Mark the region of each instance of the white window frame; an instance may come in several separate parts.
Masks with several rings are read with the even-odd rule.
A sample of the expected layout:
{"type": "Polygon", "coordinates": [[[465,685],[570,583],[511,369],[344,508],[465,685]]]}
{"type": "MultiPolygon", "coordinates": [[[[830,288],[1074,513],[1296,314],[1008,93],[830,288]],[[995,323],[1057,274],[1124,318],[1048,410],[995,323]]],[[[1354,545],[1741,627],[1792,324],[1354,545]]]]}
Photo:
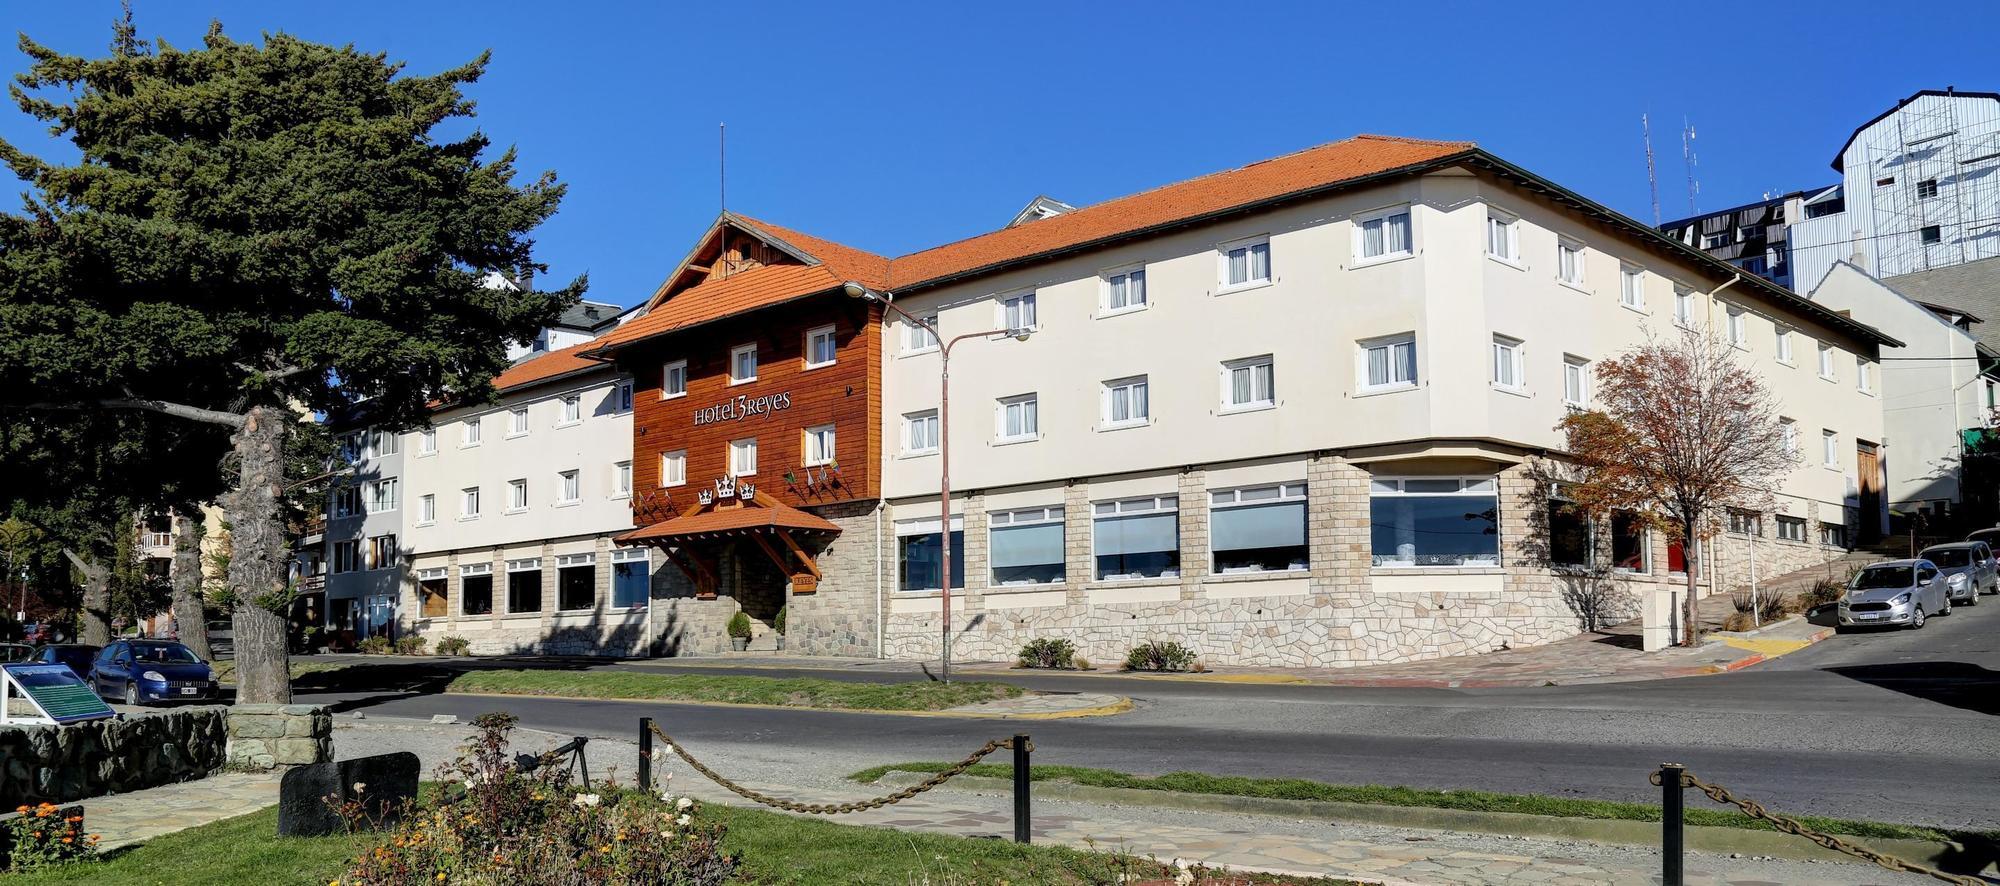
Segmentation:
{"type": "Polygon", "coordinates": [[[395,568],[401,558],[401,554],[396,533],[386,533],[368,537],[366,551],[368,571],[372,571],[395,568]],[[388,556],[384,557],[382,550],[385,541],[389,549],[388,556]]]}
{"type": "Polygon", "coordinates": [[[663,400],[679,398],[687,396],[688,363],[686,359],[665,362],[662,366],[660,395],[659,399],[663,400]]]}
{"type": "Polygon", "coordinates": [[[804,465],[809,467],[822,466],[834,463],[837,457],[837,443],[836,426],[832,422],[808,427],[803,430],[802,450],[804,465]]]}
{"type": "Polygon", "coordinates": [[[460,448],[471,448],[481,445],[483,434],[483,415],[467,417],[462,422],[462,428],[460,448]]]}
{"type": "Polygon", "coordinates": [[[1217,551],[1213,548],[1215,512],[1239,508],[1254,507],[1286,502],[1307,502],[1307,482],[1300,480],[1277,484],[1265,484],[1210,491],[1210,540],[1209,565],[1213,574],[1224,575],[1288,573],[1309,571],[1311,539],[1309,505],[1304,517],[1307,526],[1302,527],[1303,548],[1308,561],[1280,570],[1266,570],[1259,568],[1222,570],[1217,561],[1217,551]],[[1250,494],[1261,497],[1249,498],[1250,494]]]}
{"type": "Polygon", "coordinates": [[[1856,372],[1856,391],[1866,394],[1873,394],[1872,377],[1872,363],[1863,356],[1857,354],[1855,358],[1856,372]]]}
{"type": "Polygon", "coordinates": [[[1413,257],[1415,234],[1411,207],[1406,203],[1356,214],[1352,219],[1351,267],[1360,267],[1413,257]],[[1401,250],[1389,250],[1389,234],[1393,218],[1401,216],[1406,240],[1401,250]],[[1368,226],[1380,223],[1380,240],[1382,251],[1372,255],[1368,253],[1368,226]]]}
{"type": "Polygon", "coordinates": [[[436,518],[436,507],[435,494],[427,493],[419,497],[416,525],[421,526],[434,525],[436,518]]]}
{"type": "Polygon", "coordinates": [[[530,432],[531,424],[530,409],[526,406],[511,407],[508,411],[508,430],[504,437],[510,439],[526,435],[530,432]]]}
{"type": "Polygon", "coordinates": [[[581,423],[583,419],[583,414],[580,394],[568,394],[559,398],[559,420],[555,427],[568,427],[581,423]]]}
{"type": "Polygon", "coordinates": [[[423,428],[419,433],[419,443],[418,456],[432,456],[438,452],[436,428],[423,428]]]}
{"type": "Polygon", "coordinates": [[[1582,288],[1585,284],[1585,247],[1582,242],[1568,237],[1557,236],[1556,275],[1559,283],[1574,288],[1582,288]]]}
{"type": "Polygon", "coordinates": [[[837,350],[836,327],[832,323],[805,331],[804,337],[804,368],[810,370],[834,365],[837,361],[837,350]],[[819,343],[822,339],[827,343],[828,357],[823,361],[815,361],[814,357],[819,343]]]}
{"type": "Polygon", "coordinates": [[[1040,439],[1038,391],[1000,398],[996,401],[995,418],[995,443],[1002,444],[1028,442],[1040,439]],[[1025,430],[1017,434],[1008,434],[1008,414],[1010,409],[1017,409],[1023,417],[1022,424],[1025,430]]]}
{"type": "Polygon", "coordinates": [[[754,382],[758,379],[759,363],[758,346],[754,342],[731,347],[728,368],[728,384],[733,386],[754,382]],[[739,375],[743,358],[746,354],[749,359],[749,372],[747,376],[739,375]]]}
{"type": "Polygon", "coordinates": [[[556,505],[573,505],[581,502],[581,477],[579,468],[557,472],[558,488],[556,505]]]}
{"type": "Polygon", "coordinates": [[[1142,264],[1127,266],[1107,271],[1100,275],[1100,301],[1099,316],[1111,316],[1144,310],[1150,307],[1150,294],[1147,290],[1148,276],[1146,267],[1142,264]],[[1126,303],[1122,305],[1113,305],[1113,297],[1122,282],[1126,303]],[[1136,278],[1139,300],[1132,301],[1133,282],[1136,278]]]}
{"type": "MultiPolygon", "coordinates": [[[[1504,514],[1500,513],[1501,499],[1496,475],[1433,476],[1415,476],[1389,475],[1370,477],[1369,496],[1371,510],[1373,497],[1379,496],[1403,496],[1418,497],[1492,494],[1496,505],[1495,526],[1497,531],[1504,521],[1504,514]],[[1460,484],[1457,490],[1446,492],[1407,492],[1404,483],[1411,480],[1428,481],[1456,480],[1460,484]]],[[[1492,562],[1476,561],[1445,565],[1419,565],[1413,561],[1408,562],[1397,560],[1373,564],[1371,568],[1424,569],[1498,568],[1505,553],[1504,538],[1496,536],[1496,550],[1492,562]]],[[[1371,543],[1371,564],[1374,556],[1371,543]]]]}
{"type": "Polygon", "coordinates": [[[1495,333],[1491,339],[1490,383],[1493,388],[1509,392],[1520,392],[1526,389],[1525,342],[1520,339],[1495,333]]]}
{"type": "Polygon", "coordinates": [[[1776,529],[1775,535],[1779,540],[1805,543],[1808,537],[1808,522],[1803,518],[1790,515],[1780,514],[1774,517],[1776,529]],[[1797,531],[1796,536],[1788,531],[1788,527],[1796,527],[1797,531]]]}
{"type": "Polygon", "coordinates": [[[398,454],[400,450],[400,433],[383,430],[377,430],[372,433],[372,440],[371,447],[373,456],[382,456],[398,454]]]}
{"type": "Polygon", "coordinates": [[[1774,341],[1774,346],[1776,361],[1789,366],[1794,364],[1792,341],[1792,329],[1780,324],[1775,326],[1774,341]]]}
{"type": "Polygon", "coordinates": [[[1831,429],[1822,429],[1822,466],[1831,469],[1840,469],[1840,455],[1839,436],[1837,432],[1831,429]]]}
{"type": "Polygon", "coordinates": [[[1267,354],[1222,362],[1220,370],[1220,412],[1224,414],[1257,411],[1275,408],[1277,404],[1275,392],[1275,367],[1273,354],[1267,354]],[[1240,370],[1250,371],[1251,399],[1240,402],[1234,401],[1235,389],[1233,382],[1234,374],[1240,370]],[[1263,369],[1266,382],[1266,397],[1261,399],[1255,398],[1259,367],[1263,369]]]}
{"type": "Polygon", "coordinates": [[[1274,259],[1268,234],[1218,244],[1216,252],[1218,261],[1218,294],[1257,288],[1271,284],[1276,280],[1274,259]],[[1229,279],[1230,254],[1238,250],[1245,251],[1245,280],[1233,283],[1229,279]],[[1252,257],[1257,246],[1263,246],[1265,273],[1263,277],[1252,276],[1252,257]]]}
{"type": "Polygon", "coordinates": [[[1643,313],[1646,309],[1645,290],[1645,272],[1643,268],[1621,263],[1620,276],[1620,288],[1619,303],[1623,307],[1643,313]]]}
{"type": "Polygon", "coordinates": [[[1521,264],[1519,239],[1520,227],[1520,216],[1489,206],[1485,228],[1487,257],[1518,268],[1521,264]]]}
{"type": "Polygon", "coordinates": [[[481,515],[482,504],[480,486],[461,488],[461,502],[459,520],[469,520],[478,519],[481,515]]]}
{"type": "Polygon", "coordinates": [[[907,356],[932,353],[940,350],[940,342],[933,330],[937,329],[938,317],[936,313],[917,315],[927,325],[911,322],[906,317],[902,322],[902,341],[901,356],[907,356]]]}
{"type": "Polygon", "coordinates": [[[1356,344],[1356,392],[1362,395],[1419,388],[1422,379],[1421,356],[1414,331],[1360,340],[1356,344]],[[1377,348],[1387,348],[1386,365],[1390,371],[1387,380],[1378,384],[1369,382],[1369,352],[1377,348]],[[1395,359],[1398,345],[1409,345],[1411,353],[1408,363],[1410,378],[1398,381],[1394,376],[1403,365],[1395,359]]]}
{"type": "Polygon", "coordinates": [[[1741,306],[1725,304],[1726,330],[1729,341],[1734,347],[1748,349],[1747,310],[1741,306]]]}
{"type": "Polygon", "coordinates": [[[1151,424],[1149,376],[1142,374],[1107,380],[1100,384],[1100,417],[1099,430],[1110,430],[1145,426],[1151,424]],[[1114,404],[1119,390],[1126,392],[1128,417],[1124,419],[1113,419],[1114,404]],[[1135,401],[1133,395],[1135,391],[1143,391],[1143,414],[1132,414],[1135,401]]]}
{"type": "Polygon", "coordinates": [[[1174,513],[1177,548],[1180,541],[1179,497],[1176,493],[1091,501],[1090,518],[1091,536],[1089,549],[1091,553],[1090,580],[1102,582],[1139,581],[1178,578],[1187,565],[1185,561],[1155,577],[1124,573],[1109,574],[1101,577],[1097,576],[1097,549],[1094,543],[1099,519],[1113,519],[1132,514],[1174,513]]]}
{"type": "Polygon", "coordinates": [[[621,412],[629,412],[633,410],[635,402],[634,391],[634,382],[628,379],[618,383],[614,392],[616,411],[621,412]]]}
{"type": "Polygon", "coordinates": [[[1010,333],[1039,331],[1039,319],[1037,291],[1029,289],[995,295],[996,313],[996,326],[1010,333]],[[1021,314],[1028,322],[1024,325],[1016,325],[1014,314],[1021,314]],[[1017,311],[1016,305],[1025,306],[1017,311]]]}
{"type": "Polygon", "coordinates": [[[1698,321],[1698,307],[1695,290],[1690,287],[1676,284],[1674,288],[1674,313],[1673,320],[1676,325],[1692,330],[1698,321]]]}
{"type": "MultiPolygon", "coordinates": [[[[1026,508],[989,512],[988,517],[989,536],[988,551],[993,551],[992,539],[994,535],[1015,527],[1056,524],[1061,527],[1065,522],[1065,509],[1061,504],[1051,506],[1026,508]]],[[[1065,584],[1067,580],[1067,552],[1057,565],[1063,567],[1063,576],[1048,582],[1017,581],[1001,582],[993,574],[993,568],[989,562],[989,584],[993,587],[1028,587],[1065,584]]]]}
{"type": "Polygon", "coordinates": [[[1817,352],[1819,364],[1819,377],[1830,382],[1837,381],[1837,367],[1834,356],[1834,347],[1829,343],[1820,341],[1817,345],[1817,352]]]}
{"type": "Polygon", "coordinates": [[[364,512],[365,502],[361,485],[349,484],[333,486],[331,493],[331,501],[328,509],[332,520],[356,516],[364,512]]]}
{"type": "Polygon", "coordinates": [[[922,456],[936,454],[939,450],[939,414],[937,409],[929,409],[903,414],[901,425],[901,455],[906,456],[922,456]],[[915,438],[914,431],[920,427],[927,428],[927,438],[928,446],[920,447],[913,445],[915,438]]]}
{"type": "Polygon", "coordinates": [[[681,449],[663,452],[660,454],[659,485],[663,488],[685,486],[687,482],[687,450],[681,449]]]}
{"type": "Polygon", "coordinates": [[[613,483],[611,498],[624,498],[629,496],[632,490],[633,476],[633,463],[629,460],[614,462],[613,483]]]}
{"type": "Polygon", "coordinates": [[[1565,404],[1579,408],[1585,408],[1589,402],[1590,363],[1588,359],[1575,355],[1565,354],[1563,360],[1564,385],[1563,390],[1565,404]]]}
{"type": "Polygon", "coordinates": [[[730,477],[744,477],[756,475],[757,470],[757,437],[731,439],[727,445],[727,462],[730,477]]]}
{"type": "Polygon", "coordinates": [[[397,478],[384,478],[366,484],[363,504],[366,512],[372,514],[393,512],[399,508],[399,486],[397,478]]]}
{"type": "Polygon", "coordinates": [[[1799,453],[1799,444],[1797,424],[1792,418],[1780,417],[1779,421],[1781,433],[1781,444],[1788,455],[1796,458],[1799,453]]]}
{"type": "Polygon", "coordinates": [[[507,481],[508,501],[504,513],[520,513],[529,509],[527,478],[516,478],[507,481]]]}
{"type": "Polygon", "coordinates": [[[363,552],[360,539],[332,541],[329,569],[330,574],[341,574],[360,570],[363,552]]]}

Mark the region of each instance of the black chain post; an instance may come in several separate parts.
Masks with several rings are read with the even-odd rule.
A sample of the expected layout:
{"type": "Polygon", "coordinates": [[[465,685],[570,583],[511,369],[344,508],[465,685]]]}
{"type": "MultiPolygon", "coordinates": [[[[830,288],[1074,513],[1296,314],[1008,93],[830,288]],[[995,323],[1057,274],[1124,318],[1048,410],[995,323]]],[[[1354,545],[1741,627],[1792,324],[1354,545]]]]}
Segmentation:
{"type": "Polygon", "coordinates": [[[1659,774],[1662,794],[1662,886],[1684,886],[1684,837],[1683,806],[1685,786],[1685,767],[1679,764],[1662,764],[1659,774]]]}
{"type": "Polygon", "coordinates": [[[638,782],[641,790],[648,793],[652,792],[653,719],[649,717],[641,717],[639,729],[639,743],[638,782]]]}
{"type": "Polygon", "coordinates": [[[1028,735],[1018,734],[1012,738],[1013,758],[1013,781],[1015,830],[1014,841],[1021,844],[1027,844],[1031,842],[1030,773],[1030,739],[1028,735]]]}

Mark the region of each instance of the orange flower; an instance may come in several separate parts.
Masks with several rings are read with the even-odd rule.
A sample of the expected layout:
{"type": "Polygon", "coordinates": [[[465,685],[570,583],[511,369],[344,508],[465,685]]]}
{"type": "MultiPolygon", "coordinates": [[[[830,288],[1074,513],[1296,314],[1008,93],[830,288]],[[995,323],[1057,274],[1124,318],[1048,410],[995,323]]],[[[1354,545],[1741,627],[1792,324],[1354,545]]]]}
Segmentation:
{"type": "Polygon", "coordinates": [[[83,816],[77,815],[66,818],[65,820],[71,823],[78,823],[83,821],[83,816]]]}
{"type": "Polygon", "coordinates": [[[31,807],[25,804],[17,807],[15,811],[18,813],[25,813],[29,811],[31,807]]]}
{"type": "Polygon", "coordinates": [[[44,818],[49,816],[54,813],[55,808],[46,804],[36,810],[35,815],[39,818],[44,818]]]}
{"type": "Polygon", "coordinates": [[[62,843],[67,844],[73,843],[74,841],[72,837],[63,837],[61,841],[62,843]]]}

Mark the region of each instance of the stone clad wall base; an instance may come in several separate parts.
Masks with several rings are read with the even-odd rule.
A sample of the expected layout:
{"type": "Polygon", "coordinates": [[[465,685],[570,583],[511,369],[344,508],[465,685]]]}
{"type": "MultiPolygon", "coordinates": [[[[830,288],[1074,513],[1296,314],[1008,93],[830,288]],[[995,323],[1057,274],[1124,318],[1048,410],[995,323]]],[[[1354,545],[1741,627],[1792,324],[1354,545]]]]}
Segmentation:
{"type": "Polygon", "coordinates": [[[99,720],[64,726],[0,726],[0,809],[41,802],[59,803],[110,793],[121,793],[203,777],[224,765],[224,707],[207,705],[114,720],[99,720]]]}
{"type": "Polygon", "coordinates": [[[234,766],[265,770],[331,761],[333,755],[331,715],[327,708],[311,705],[248,704],[227,708],[227,764],[234,766]]]}

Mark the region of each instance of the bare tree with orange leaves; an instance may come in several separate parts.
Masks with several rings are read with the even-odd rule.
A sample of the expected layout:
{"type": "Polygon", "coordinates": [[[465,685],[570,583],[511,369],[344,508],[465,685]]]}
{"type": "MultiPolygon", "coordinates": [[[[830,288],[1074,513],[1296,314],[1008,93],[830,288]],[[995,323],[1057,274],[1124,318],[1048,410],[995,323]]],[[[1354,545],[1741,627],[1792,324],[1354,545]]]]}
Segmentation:
{"type": "Polygon", "coordinates": [[[1596,366],[1595,408],[1571,411],[1557,426],[1566,436],[1574,481],[1564,484],[1567,495],[1587,513],[1599,518],[1615,509],[1639,512],[1681,536],[1687,567],[1681,643],[1692,646],[1697,640],[1696,594],[1702,540],[1714,536],[1726,507],[1766,513],[1772,506],[1772,486],[1798,464],[1797,446],[1779,418],[1778,404],[1759,377],[1737,362],[1736,349],[1716,337],[1688,331],[1669,341],[1653,338],[1596,366]]]}

